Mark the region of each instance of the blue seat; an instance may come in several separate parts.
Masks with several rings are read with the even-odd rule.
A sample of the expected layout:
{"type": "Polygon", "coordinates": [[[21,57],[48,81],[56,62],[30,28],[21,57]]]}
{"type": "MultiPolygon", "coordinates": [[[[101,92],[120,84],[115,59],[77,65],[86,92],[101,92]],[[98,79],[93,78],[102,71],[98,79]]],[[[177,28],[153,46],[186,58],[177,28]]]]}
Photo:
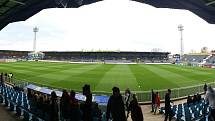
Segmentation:
{"type": "Polygon", "coordinates": [[[164,109],[165,111],[164,107],[161,107],[160,109],[160,113],[164,113],[164,109]]]}
{"type": "Polygon", "coordinates": [[[15,105],[15,103],[11,101],[10,104],[10,111],[14,111],[15,105]]]}
{"type": "Polygon", "coordinates": [[[40,121],[38,117],[34,115],[32,115],[32,121],[40,121]]]}
{"type": "Polygon", "coordinates": [[[196,120],[200,119],[200,112],[199,111],[195,111],[194,114],[194,119],[196,120]]]}
{"type": "Polygon", "coordinates": [[[2,95],[0,95],[0,103],[4,103],[3,102],[4,99],[2,95]]]}
{"type": "Polygon", "coordinates": [[[21,116],[22,111],[20,106],[16,106],[16,116],[21,116]]]}
{"type": "Polygon", "coordinates": [[[24,103],[24,108],[27,109],[29,109],[29,107],[28,103],[24,102],[23,105],[24,103]]]}
{"type": "Polygon", "coordinates": [[[30,113],[24,110],[23,113],[23,118],[24,116],[23,121],[30,121],[30,113]]]}
{"type": "Polygon", "coordinates": [[[8,100],[5,96],[5,100],[4,104],[5,108],[6,106],[7,108],[9,103],[8,100]]]}

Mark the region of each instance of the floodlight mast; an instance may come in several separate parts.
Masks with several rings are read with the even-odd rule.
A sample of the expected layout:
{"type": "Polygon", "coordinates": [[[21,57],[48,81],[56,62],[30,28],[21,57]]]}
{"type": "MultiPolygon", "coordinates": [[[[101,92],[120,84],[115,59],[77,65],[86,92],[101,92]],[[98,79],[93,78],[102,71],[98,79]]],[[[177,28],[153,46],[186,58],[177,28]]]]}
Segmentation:
{"type": "Polygon", "coordinates": [[[180,44],[181,47],[180,50],[181,48],[180,53],[180,57],[182,60],[184,53],[184,49],[183,38],[183,34],[184,26],[180,24],[178,27],[178,29],[180,33],[180,42],[181,46],[180,44]]]}
{"type": "Polygon", "coordinates": [[[36,45],[37,33],[39,31],[38,27],[35,27],[33,28],[34,36],[33,48],[33,52],[36,52],[36,45]]]}

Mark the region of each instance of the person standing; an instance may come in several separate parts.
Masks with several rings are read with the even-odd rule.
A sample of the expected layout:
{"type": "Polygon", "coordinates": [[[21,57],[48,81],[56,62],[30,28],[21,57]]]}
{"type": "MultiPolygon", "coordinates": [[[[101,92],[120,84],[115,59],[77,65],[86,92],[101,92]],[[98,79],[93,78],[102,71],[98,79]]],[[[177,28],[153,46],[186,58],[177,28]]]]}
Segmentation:
{"type": "Polygon", "coordinates": [[[189,107],[192,102],[192,97],[189,95],[187,98],[187,104],[189,107]]]}
{"type": "Polygon", "coordinates": [[[0,78],[1,85],[5,84],[4,83],[4,75],[5,74],[1,73],[0,78]]]}
{"type": "Polygon", "coordinates": [[[78,99],[75,98],[76,93],[75,92],[74,90],[71,90],[70,95],[70,107],[69,105],[70,112],[69,110],[70,114],[70,121],[81,121],[81,114],[80,107],[78,99]]]}
{"type": "Polygon", "coordinates": [[[152,88],[151,93],[151,101],[152,101],[151,105],[152,109],[151,112],[154,112],[155,104],[155,96],[156,96],[152,88]]]}
{"type": "Polygon", "coordinates": [[[160,107],[160,97],[158,92],[156,92],[155,103],[155,107],[154,114],[156,114],[157,108],[159,111],[160,107]]]}
{"type": "Polygon", "coordinates": [[[163,121],[167,121],[168,117],[169,117],[169,121],[171,121],[172,115],[171,104],[170,106],[171,100],[170,101],[171,95],[171,91],[169,88],[168,91],[165,96],[165,120],[163,121]]]}
{"type": "Polygon", "coordinates": [[[110,115],[112,116],[113,120],[114,121],[126,121],[125,109],[123,99],[120,93],[120,91],[118,87],[113,87],[112,92],[113,90],[113,95],[111,96],[110,97],[108,101],[106,115],[106,121],[109,121],[110,117],[110,115]]]}
{"type": "Polygon", "coordinates": [[[58,117],[59,108],[58,107],[57,96],[54,90],[53,92],[52,90],[51,95],[50,110],[50,114],[51,116],[50,117],[51,121],[59,121],[59,115],[58,117]]]}
{"type": "Polygon", "coordinates": [[[140,106],[139,105],[135,94],[133,94],[133,100],[130,102],[128,110],[128,114],[131,110],[131,117],[132,121],[143,121],[144,120],[142,111],[140,106]]]}
{"type": "Polygon", "coordinates": [[[61,120],[66,121],[70,120],[69,119],[69,114],[70,116],[69,111],[69,103],[70,99],[68,98],[70,98],[68,92],[65,90],[63,90],[62,96],[60,100],[60,109],[61,115],[63,119],[61,120]]]}
{"type": "MultiPolygon", "coordinates": [[[[207,89],[206,95],[205,98],[206,101],[209,102],[210,112],[210,116],[207,118],[212,118],[213,120],[212,121],[215,121],[215,92],[210,85],[207,89]]],[[[210,119],[207,120],[211,121],[210,119]]]]}
{"type": "Polygon", "coordinates": [[[207,91],[207,87],[208,87],[206,83],[205,82],[204,89],[205,95],[207,91]]]}
{"type": "Polygon", "coordinates": [[[128,110],[130,101],[131,93],[128,87],[125,91],[125,103],[127,114],[127,118],[128,116],[128,110]]]}
{"type": "Polygon", "coordinates": [[[82,118],[83,121],[93,121],[92,112],[92,94],[90,89],[90,85],[86,84],[85,86],[84,84],[83,91],[83,95],[87,96],[86,97],[86,102],[85,100],[83,104],[81,104],[81,110],[83,115],[82,118]]]}
{"type": "Polygon", "coordinates": [[[9,73],[8,76],[9,82],[12,83],[13,74],[11,73],[9,73]]]}

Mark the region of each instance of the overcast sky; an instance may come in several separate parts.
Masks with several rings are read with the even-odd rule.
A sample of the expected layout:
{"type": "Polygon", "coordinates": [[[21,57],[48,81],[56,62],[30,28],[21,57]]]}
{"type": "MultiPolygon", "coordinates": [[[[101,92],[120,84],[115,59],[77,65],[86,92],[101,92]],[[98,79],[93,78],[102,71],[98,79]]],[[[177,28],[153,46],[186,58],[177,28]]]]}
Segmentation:
{"type": "Polygon", "coordinates": [[[150,51],[154,48],[159,48],[165,51],[176,53],[180,53],[180,35],[177,26],[180,24],[184,25],[184,43],[185,53],[187,53],[191,50],[199,51],[204,45],[210,49],[215,49],[215,25],[209,24],[205,21],[191,12],[184,10],[164,9],[160,9],[144,4],[132,1],[124,0],[105,0],[96,3],[78,8],[64,9],[56,9],[58,8],[44,10],[25,21],[10,24],[2,30],[0,32],[0,49],[23,50],[32,50],[33,46],[33,40],[34,36],[32,28],[35,26],[39,27],[37,42],[37,51],[67,51],[94,50],[109,50],[132,51],[150,51]]]}

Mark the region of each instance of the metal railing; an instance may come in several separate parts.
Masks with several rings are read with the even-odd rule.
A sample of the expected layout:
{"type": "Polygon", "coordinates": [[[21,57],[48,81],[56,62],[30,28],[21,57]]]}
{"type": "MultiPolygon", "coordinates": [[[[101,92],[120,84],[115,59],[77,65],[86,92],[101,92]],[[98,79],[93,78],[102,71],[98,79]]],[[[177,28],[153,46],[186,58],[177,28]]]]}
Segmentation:
{"type": "MultiPolygon", "coordinates": [[[[197,85],[184,87],[176,88],[171,89],[171,97],[172,99],[176,99],[186,97],[189,95],[192,96],[195,94],[199,93],[200,94],[204,93],[204,84],[201,84],[197,85]]],[[[141,102],[151,101],[151,91],[142,91],[140,92],[135,92],[138,98],[138,101],[141,102]]],[[[159,92],[159,93],[161,100],[164,100],[165,98],[165,94],[167,93],[167,89],[163,90],[154,90],[154,92],[159,92]]],[[[215,85],[215,82],[211,82],[206,84],[209,86],[212,86],[214,89],[215,85]]]]}

